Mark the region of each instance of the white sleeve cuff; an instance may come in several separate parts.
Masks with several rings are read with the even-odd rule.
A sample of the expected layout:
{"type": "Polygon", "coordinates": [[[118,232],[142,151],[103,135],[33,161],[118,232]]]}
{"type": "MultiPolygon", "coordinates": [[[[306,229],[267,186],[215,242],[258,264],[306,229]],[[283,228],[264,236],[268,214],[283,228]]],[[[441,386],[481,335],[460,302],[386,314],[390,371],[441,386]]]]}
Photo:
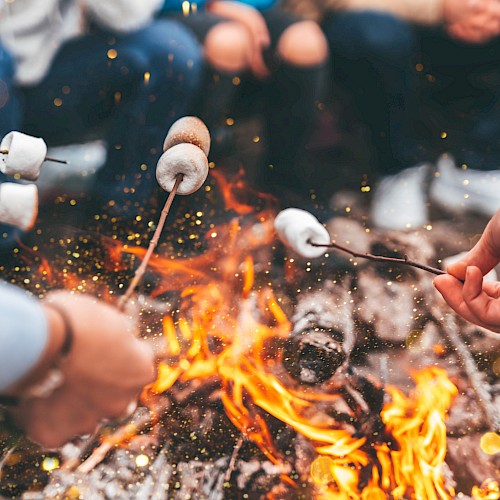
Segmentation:
{"type": "Polygon", "coordinates": [[[143,0],[139,1],[135,0],[84,0],[91,16],[102,25],[118,32],[126,32],[131,31],[145,27],[153,18],[156,12],[162,4],[162,0],[143,0]]]}

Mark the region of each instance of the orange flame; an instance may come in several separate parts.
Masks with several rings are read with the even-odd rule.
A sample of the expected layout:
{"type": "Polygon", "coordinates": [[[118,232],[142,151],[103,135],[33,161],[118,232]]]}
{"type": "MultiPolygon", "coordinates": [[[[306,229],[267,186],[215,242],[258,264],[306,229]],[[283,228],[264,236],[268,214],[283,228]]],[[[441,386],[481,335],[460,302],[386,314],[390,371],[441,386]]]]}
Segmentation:
{"type": "MultiPolygon", "coordinates": [[[[340,395],[333,392],[304,391],[287,385],[287,378],[280,369],[279,349],[269,349],[273,341],[289,338],[291,324],[268,282],[257,283],[266,273],[264,261],[270,263],[270,257],[256,258],[257,254],[270,250],[275,240],[272,210],[249,217],[254,207],[237,199],[235,189],[241,189],[238,179],[233,185],[213,171],[229,209],[243,216],[207,233],[207,251],[198,256],[174,260],[156,255],[150,262],[150,267],[162,279],[154,295],[177,292],[180,304],[177,311],[163,320],[166,357],[159,367],[157,380],[143,392],[144,401],[153,403],[156,395],[169,390],[178,382],[215,377],[220,380],[222,401],[228,418],[243,435],[254,442],[272,463],[283,466],[283,480],[293,485],[294,481],[284,475],[286,460],[277,446],[266,417],[270,415],[283,422],[310,441],[317,454],[311,465],[308,479],[314,484],[319,499],[360,500],[382,500],[389,497],[439,500],[450,499],[455,493],[444,481],[444,462],[446,450],[446,413],[457,390],[442,370],[433,367],[413,374],[417,386],[408,397],[394,387],[386,388],[391,400],[381,412],[387,442],[356,434],[354,427],[338,421],[321,409],[340,395]],[[258,274],[253,262],[259,262],[258,274]],[[210,345],[218,345],[215,353],[210,345]]],[[[122,248],[113,253],[128,253],[142,259],[146,250],[136,247],[122,248]]]]}
{"type": "MultiPolygon", "coordinates": [[[[267,215],[261,215],[243,228],[240,220],[234,220],[224,228],[218,228],[208,252],[197,257],[175,261],[159,257],[154,258],[152,266],[165,280],[159,287],[160,292],[181,288],[181,304],[177,321],[169,316],[164,319],[164,334],[167,345],[168,360],[160,365],[157,380],[150,388],[146,399],[171,388],[177,380],[184,382],[192,379],[216,376],[221,380],[221,398],[230,421],[249,439],[258,445],[267,458],[275,464],[284,464],[284,458],[277,448],[265,417],[269,414],[285,423],[311,441],[318,454],[309,471],[321,499],[382,499],[388,496],[444,500],[452,497],[454,491],[444,486],[443,469],[446,447],[446,429],[444,423],[446,413],[457,390],[442,370],[431,368],[414,374],[416,385],[414,393],[408,397],[393,387],[386,388],[393,400],[385,406],[381,416],[395,443],[390,447],[384,443],[368,446],[367,437],[354,436],[353,431],[318,409],[317,403],[330,400],[336,395],[316,393],[307,395],[287,386],[278,374],[279,358],[267,354],[266,344],[269,340],[288,337],[291,325],[269,285],[257,286],[252,254],[273,241],[274,235],[267,215]],[[223,347],[216,355],[210,351],[209,340],[211,336],[219,338],[223,347]],[[188,280],[193,284],[184,288],[180,285],[188,280]],[[364,485],[360,484],[361,470],[365,476],[364,485]]],[[[141,250],[134,248],[125,251],[139,254],[141,250]]]]}

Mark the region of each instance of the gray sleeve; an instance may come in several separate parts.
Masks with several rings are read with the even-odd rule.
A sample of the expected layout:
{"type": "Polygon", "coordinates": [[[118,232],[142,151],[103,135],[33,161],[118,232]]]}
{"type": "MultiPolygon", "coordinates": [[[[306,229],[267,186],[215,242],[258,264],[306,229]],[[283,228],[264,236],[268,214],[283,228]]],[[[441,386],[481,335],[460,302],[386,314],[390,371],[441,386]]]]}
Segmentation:
{"type": "Polygon", "coordinates": [[[48,324],[42,307],[38,301],[20,289],[10,285],[0,282],[0,392],[24,376],[36,363],[43,353],[48,340],[48,324]]]}

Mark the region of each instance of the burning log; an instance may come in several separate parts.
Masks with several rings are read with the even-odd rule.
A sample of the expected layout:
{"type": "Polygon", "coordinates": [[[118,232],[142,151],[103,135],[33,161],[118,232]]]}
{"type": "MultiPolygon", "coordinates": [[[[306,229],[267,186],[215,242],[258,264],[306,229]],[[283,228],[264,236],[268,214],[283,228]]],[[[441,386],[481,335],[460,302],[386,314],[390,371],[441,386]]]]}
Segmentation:
{"type": "Polygon", "coordinates": [[[345,370],[349,362],[350,354],[355,344],[355,332],[353,320],[353,306],[348,292],[350,280],[345,280],[342,284],[334,285],[327,281],[323,289],[300,296],[292,320],[293,326],[290,338],[286,341],[283,353],[283,365],[290,375],[301,384],[319,384],[325,382],[339,371],[345,370]]]}

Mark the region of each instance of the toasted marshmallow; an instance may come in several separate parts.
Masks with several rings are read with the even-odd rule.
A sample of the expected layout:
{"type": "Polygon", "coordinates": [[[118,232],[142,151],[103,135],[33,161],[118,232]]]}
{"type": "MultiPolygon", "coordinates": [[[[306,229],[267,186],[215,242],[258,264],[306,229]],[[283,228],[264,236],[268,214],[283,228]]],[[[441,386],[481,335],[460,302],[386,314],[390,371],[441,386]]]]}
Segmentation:
{"type": "Polygon", "coordinates": [[[157,181],[164,190],[170,192],[173,188],[178,174],[184,175],[178,187],[177,194],[186,195],[193,193],[201,187],[207,178],[209,169],[207,157],[199,147],[189,143],[183,143],[173,146],[163,153],[158,162],[156,170],[157,181]]]}
{"type": "Polygon", "coordinates": [[[186,116],[177,120],[170,128],[164,142],[163,149],[165,151],[176,145],[183,143],[190,143],[200,148],[207,157],[209,153],[211,140],[209,131],[203,121],[196,117],[192,116],[186,116]]]}
{"type": "Polygon", "coordinates": [[[315,258],[319,257],[325,253],[328,248],[320,247],[315,247],[310,243],[323,244],[329,244],[331,241],[329,234],[325,227],[310,213],[304,210],[293,208],[289,208],[280,212],[276,217],[274,222],[274,226],[278,236],[282,243],[303,257],[308,258],[315,258]]]}

